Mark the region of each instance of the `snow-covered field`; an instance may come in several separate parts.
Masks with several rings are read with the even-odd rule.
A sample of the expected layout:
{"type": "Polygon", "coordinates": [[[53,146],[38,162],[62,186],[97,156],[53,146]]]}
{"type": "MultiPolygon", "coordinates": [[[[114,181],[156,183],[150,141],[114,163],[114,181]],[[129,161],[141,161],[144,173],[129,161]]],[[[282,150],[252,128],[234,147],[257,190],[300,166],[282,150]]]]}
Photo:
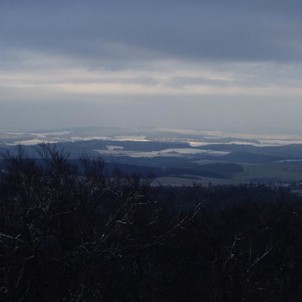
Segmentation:
{"type": "Polygon", "coordinates": [[[215,156],[222,156],[228,154],[229,154],[229,152],[219,151],[205,150],[189,148],[177,148],[165,149],[158,151],[148,151],[150,152],[144,151],[146,152],[140,151],[127,151],[122,149],[124,148],[117,146],[107,146],[107,150],[94,150],[96,151],[102,155],[113,156],[126,156],[135,158],[144,157],[170,157],[185,156],[197,154],[207,154],[215,156]]]}
{"type": "MultiPolygon", "coordinates": [[[[116,131],[111,133],[107,129],[100,128],[97,132],[94,128],[91,133],[86,129],[85,131],[75,130],[69,130],[42,132],[35,131],[33,132],[9,131],[0,131],[0,143],[8,145],[34,145],[44,142],[48,143],[69,142],[73,142],[95,140],[126,141],[139,142],[157,141],[170,142],[184,142],[193,148],[204,146],[211,144],[230,144],[253,145],[258,147],[265,146],[282,146],[292,144],[302,144],[302,135],[265,135],[238,133],[230,133],[207,131],[157,129],[142,131],[133,131],[133,135],[129,129],[129,134],[121,135],[116,131]]],[[[189,150],[178,150],[179,153],[188,152],[193,152],[191,149],[189,150]]]]}

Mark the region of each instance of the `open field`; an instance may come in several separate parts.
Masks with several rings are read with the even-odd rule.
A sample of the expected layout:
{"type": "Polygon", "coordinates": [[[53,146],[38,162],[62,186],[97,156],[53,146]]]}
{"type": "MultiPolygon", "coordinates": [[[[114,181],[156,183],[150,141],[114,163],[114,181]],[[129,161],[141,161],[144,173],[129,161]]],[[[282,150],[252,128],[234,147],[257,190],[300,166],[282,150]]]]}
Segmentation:
{"type": "Polygon", "coordinates": [[[163,130],[146,130],[134,131],[122,129],[100,128],[78,129],[51,132],[35,133],[3,132],[0,136],[0,152],[16,152],[19,142],[31,157],[37,156],[35,149],[40,142],[53,143],[58,149],[62,149],[70,154],[70,160],[76,160],[83,155],[96,156],[101,156],[107,164],[109,170],[118,165],[125,174],[136,172],[146,175],[151,171],[158,182],[165,185],[189,185],[200,182],[205,185],[209,183],[216,184],[263,183],[270,184],[296,182],[302,180],[302,145],[299,137],[263,137],[192,131],[182,132],[163,130]]]}
{"type": "Polygon", "coordinates": [[[237,182],[255,181],[260,180],[265,180],[265,179],[274,181],[293,182],[302,180],[302,163],[274,163],[272,164],[268,164],[242,165],[244,171],[242,173],[238,173],[233,179],[237,182]]]}

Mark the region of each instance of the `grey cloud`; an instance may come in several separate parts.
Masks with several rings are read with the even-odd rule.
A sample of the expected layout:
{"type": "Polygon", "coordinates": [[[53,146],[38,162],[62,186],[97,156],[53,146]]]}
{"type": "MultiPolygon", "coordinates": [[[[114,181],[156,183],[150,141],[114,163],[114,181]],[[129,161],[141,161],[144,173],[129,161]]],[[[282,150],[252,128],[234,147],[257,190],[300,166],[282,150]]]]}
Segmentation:
{"type": "Polygon", "coordinates": [[[199,61],[207,60],[216,61],[293,61],[302,62],[302,20],[301,16],[302,8],[302,1],[249,1],[250,3],[237,0],[227,1],[136,1],[91,1],[53,1],[49,3],[38,1],[3,1],[0,5],[0,38],[5,48],[30,49],[65,56],[71,56],[83,62],[92,66],[99,64],[107,68],[122,68],[135,62],[140,62],[171,58],[184,60],[199,61]]]}
{"type": "Polygon", "coordinates": [[[152,87],[160,84],[161,82],[157,79],[153,77],[147,76],[139,76],[123,77],[119,76],[117,77],[103,76],[105,77],[100,77],[96,79],[92,77],[93,78],[82,79],[82,78],[78,80],[72,80],[73,83],[89,83],[87,84],[99,83],[97,84],[103,83],[107,84],[107,83],[111,84],[115,83],[124,84],[130,84],[147,86],[152,87]]]}
{"type": "Polygon", "coordinates": [[[204,77],[197,77],[189,76],[185,77],[172,77],[163,83],[166,85],[172,87],[177,87],[182,88],[186,86],[204,85],[211,86],[227,86],[233,84],[233,81],[224,80],[216,79],[212,79],[204,77]]]}
{"type": "MultiPolygon", "coordinates": [[[[16,75],[23,77],[30,74],[29,84],[42,74],[39,83],[54,83],[62,78],[75,83],[115,83],[178,87],[198,85],[222,86],[233,85],[237,87],[278,85],[300,87],[302,70],[302,0],[255,0],[251,1],[235,0],[149,0],[84,0],[53,0],[49,1],[33,0],[0,0],[0,75],[9,82],[16,75]],[[218,80],[194,75],[196,71],[230,75],[231,81],[218,80]],[[69,76],[77,71],[83,71],[83,75],[69,76]],[[126,69],[125,73],[105,72],[126,69]]],[[[302,132],[301,117],[302,103],[299,95],[280,96],[222,95],[122,95],[82,94],[62,92],[51,87],[9,87],[0,82],[0,128],[45,128],[99,125],[128,127],[146,126],[245,131],[302,132]]]]}

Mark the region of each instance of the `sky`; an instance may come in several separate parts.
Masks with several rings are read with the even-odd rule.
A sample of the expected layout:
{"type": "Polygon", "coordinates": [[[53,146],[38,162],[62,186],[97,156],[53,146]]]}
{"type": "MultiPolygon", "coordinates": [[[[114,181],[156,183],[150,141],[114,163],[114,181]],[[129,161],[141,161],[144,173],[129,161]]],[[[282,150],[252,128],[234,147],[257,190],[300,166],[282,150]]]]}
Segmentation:
{"type": "Polygon", "coordinates": [[[110,126],[134,128],[148,128],[152,127],[260,133],[300,133],[302,128],[302,0],[255,0],[251,1],[235,0],[161,0],[130,0],[126,1],[78,0],[53,1],[30,0],[0,0],[0,129],[30,130],[35,129],[55,129],[88,126],[110,126]]]}

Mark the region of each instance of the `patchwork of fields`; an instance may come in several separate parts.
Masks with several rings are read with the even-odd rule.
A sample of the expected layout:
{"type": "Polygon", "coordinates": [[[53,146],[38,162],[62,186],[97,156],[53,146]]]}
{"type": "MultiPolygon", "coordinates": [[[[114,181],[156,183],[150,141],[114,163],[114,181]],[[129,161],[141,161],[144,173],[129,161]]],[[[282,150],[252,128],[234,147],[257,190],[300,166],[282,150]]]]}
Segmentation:
{"type": "Polygon", "coordinates": [[[170,185],[189,185],[193,183],[214,184],[262,183],[271,184],[282,184],[302,181],[302,137],[276,136],[271,137],[265,136],[245,135],[190,131],[146,130],[137,131],[111,128],[87,128],[83,129],[71,129],[59,131],[38,133],[0,132],[0,152],[16,152],[17,145],[21,144],[28,154],[33,157],[37,156],[36,148],[39,143],[51,143],[71,154],[69,159],[75,161],[83,155],[100,156],[104,159],[108,170],[114,169],[118,166],[124,173],[139,173],[143,175],[153,175],[155,184],[170,185]]]}

